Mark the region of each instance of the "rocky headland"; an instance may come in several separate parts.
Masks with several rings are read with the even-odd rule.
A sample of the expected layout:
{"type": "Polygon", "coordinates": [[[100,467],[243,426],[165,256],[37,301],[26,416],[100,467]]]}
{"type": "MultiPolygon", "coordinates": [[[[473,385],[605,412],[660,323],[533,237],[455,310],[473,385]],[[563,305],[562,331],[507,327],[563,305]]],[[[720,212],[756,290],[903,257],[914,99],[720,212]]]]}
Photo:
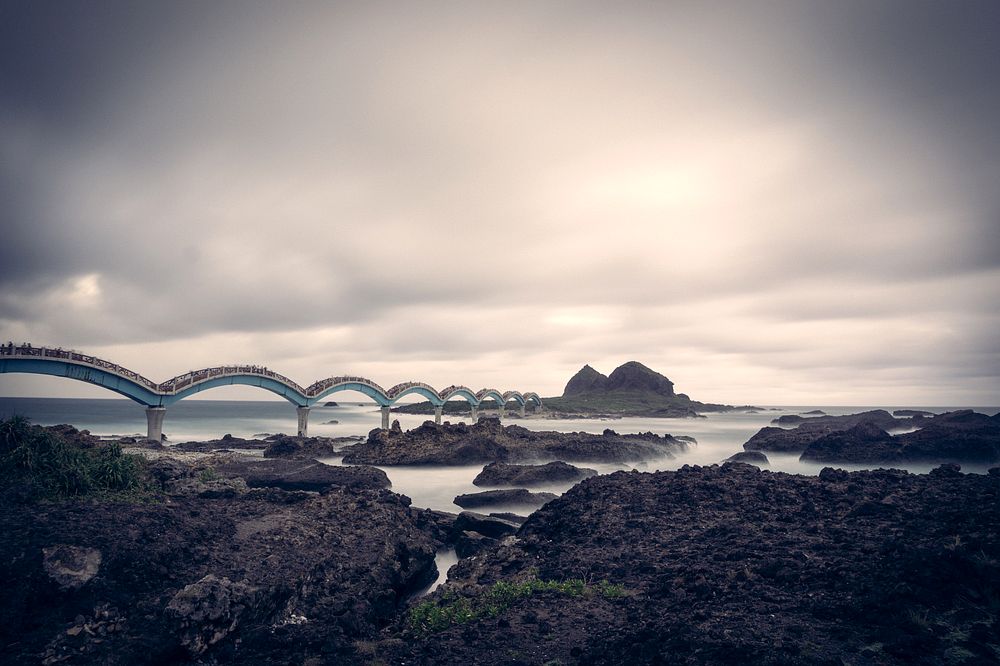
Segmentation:
{"type": "Polygon", "coordinates": [[[496,462],[577,461],[606,462],[624,462],[668,458],[687,450],[691,440],[675,438],[669,435],[659,436],[652,433],[622,435],[607,429],[603,434],[543,432],[533,431],[517,425],[503,426],[499,419],[483,417],[474,425],[426,422],[413,430],[402,431],[396,422],[390,430],[375,429],[371,431],[367,440],[350,447],[342,460],[349,464],[392,465],[459,465],[496,462]]]}
{"type": "Polygon", "coordinates": [[[924,463],[953,462],[989,465],[1000,462],[1000,414],[989,416],[968,409],[927,417],[920,413],[908,418],[897,418],[881,409],[858,414],[809,418],[783,416],[776,420],[784,425],[797,424],[796,428],[764,427],[744,444],[745,451],[798,453],[803,461],[862,464],[879,463],[924,463]],[[899,434],[889,434],[893,430],[907,430],[899,434]]]}

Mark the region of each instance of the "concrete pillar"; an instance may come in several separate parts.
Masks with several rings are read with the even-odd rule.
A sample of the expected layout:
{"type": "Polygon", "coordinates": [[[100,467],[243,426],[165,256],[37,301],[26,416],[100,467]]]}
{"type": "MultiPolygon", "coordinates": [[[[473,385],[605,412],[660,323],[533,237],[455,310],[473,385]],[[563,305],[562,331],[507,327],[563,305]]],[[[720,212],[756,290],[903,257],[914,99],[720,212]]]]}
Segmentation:
{"type": "Polygon", "coordinates": [[[307,437],[308,425],[308,419],[310,408],[301,406],[296,409],[298,418],[297,433],[298,437],[307,437]]]}
{"type": "Polygon", "coordinates": [[[387,430],[390,428],[390,406],[381,406],[381,417],[382,423],[381,425],[382,429],[387,430]]]}
{"type": "Polygon", "coordinates": [[[439,425],[442,423],[442,416],[443,406],[434,406],[434,413],[435,423],[439,425]]]}
{"type": "Polygon", "coordinates": [[[519,411],[522,418],[526,418],[526,405],[522,404],[519,411]]]}
{"type": "Polygon", "coordinates": [[[498,404],[498,418],[502,419],[505,414],[505,404],[499,403],[498,404]]]}
{"type": "Polygon", "coordinates": [[[478,407],[474,405],[471,405],[471,424],[476,424],[478,421],[478,407]]]}
{"type": "Polygon", "coordinates": [[[162,426],[166,411],[166,407],[147,407],[145,411],[147,419],[147,439],[159,442],[162,440],[162,426]]]}

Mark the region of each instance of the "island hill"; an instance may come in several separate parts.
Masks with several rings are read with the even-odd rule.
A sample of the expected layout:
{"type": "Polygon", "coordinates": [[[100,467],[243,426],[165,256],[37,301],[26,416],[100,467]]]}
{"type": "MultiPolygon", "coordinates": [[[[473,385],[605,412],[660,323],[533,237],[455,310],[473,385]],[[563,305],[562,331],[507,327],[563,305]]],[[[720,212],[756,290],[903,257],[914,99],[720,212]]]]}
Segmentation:
{"type": "MultiPolygon", "coordinates": [[[[663,375],[636,361],[628,361],[606,376],[589,365],[584,365],[567,383],[562,396],[543,398],[543,412],[552,417],[563,418],[578,416],[593,416],[613,417],[630,416],[672,418],[701,416],[700,412],[716,412],[737,409],[733,406],[699,402],[682,393],[675,393],[673,382],[663,375]]],[[[428,414],[433,413],[433,405],[426,401],[397,407],[393,411],[405,413],[428,414]]],[[[471,411],[467,401],[452,400],[444,405],[444,414],[466,414],[471,411]]],[[[495,401],[483,401],[482,410],[496,409],[495,401]]],[[[528,412],[532,411],[535,405],[528,405],[528,412]]]]}

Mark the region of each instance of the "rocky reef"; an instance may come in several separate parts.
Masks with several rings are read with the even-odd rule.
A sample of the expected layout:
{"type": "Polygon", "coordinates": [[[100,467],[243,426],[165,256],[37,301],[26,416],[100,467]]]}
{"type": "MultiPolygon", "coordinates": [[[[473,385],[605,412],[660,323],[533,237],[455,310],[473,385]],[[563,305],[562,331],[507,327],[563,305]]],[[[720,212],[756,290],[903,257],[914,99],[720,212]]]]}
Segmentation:
{"type": "Polygon", "coordinates": [[[374,429],[366,441],[350,447],[343,460],[349,464],[396,465],[457,465],[494,462],[561,461],[625,462],[671,457],[688,449],[688,442],[668,435],[659,436],[652,433],[620,435],[609,429],[602,434],[544,432],[532,431],[517,425],[505,426],[496,418],[482,418],[475,425],[426,422],[417,428],[404,432],[397,425],[390,430],[374,429]]]}
{"type": "Polygon", "coordinates": [[[949,462],[988,464],[1000,463],[1000,415],[989,416],[968,410],[949,412],[928,418],[920,414],[907,418],[897,418],[882,409],[853,415],[789,420],[777,419],[785,423],[799,423],[792,429],[764,427],[743,445],[747,451],[769,451],[800,454],[800,459],[806,461],[862,464],[902,462],[920,463],[949,462]],[[887,429],[917,429],[895,435],[890,434],[887,429]]]}
{"type": "Polygon", "coordinates": [[[588,479],[534,513],[517,532],[452,568],[448,582],[386,632],[371,653],[387,663],[482,664],[899,664],[996,663],[1000,649],[1000,469],[989,475],[965,475],[948,466],[927,476],[892,470],[851,473],[829,469],[817,478],[766,472],[744,464],[731,464],[658,473],[622,472],[588,479]]]}

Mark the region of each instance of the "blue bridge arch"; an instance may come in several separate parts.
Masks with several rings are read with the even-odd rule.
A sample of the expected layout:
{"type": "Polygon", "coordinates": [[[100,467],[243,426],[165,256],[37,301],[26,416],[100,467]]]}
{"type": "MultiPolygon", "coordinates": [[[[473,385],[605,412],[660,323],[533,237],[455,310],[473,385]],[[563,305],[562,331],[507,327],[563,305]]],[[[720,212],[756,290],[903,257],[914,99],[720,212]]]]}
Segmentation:
{"type": "Polygon", "coordinates": [[[92,384],[113,391],[146,407],[148,437],[157,441],[161,438],[163,418],[167,407],[191,395],[222,386],[241,385],[260,388],[280,396],[296,406],[298,417],[298,435],[306,436],[310,408],[327,396],[342,391],[356,391],[372,399],[382,412],[382,428],[389,428],[389,408],[404,396],[416,394],[426,398],[434,406],[436,422],[440,424],[443,404],[452,397],[460,397],[470,402],[474,421],[478,409],[484,400],[495,400],[502,415],[509,399],[517,400],[523,415],[526,404],[533,402],[541,408],[541,401],[535,393],[502,392],[491,388],[474,392],[466,386],[452,385],[439,392],[427,383],[414,381],[398,384],[387,391],[376,383],[364,377],[338,376],[320,380],[305,388],[288,378],[262,366],[252,365],[219,366],[189,372],[159,383],[112,362],[79,352],[60,348],[34,347],[29,344],[15,346],[11,343],[0,346],[0,373],[25,373],[63,377],[92,384]]]}

